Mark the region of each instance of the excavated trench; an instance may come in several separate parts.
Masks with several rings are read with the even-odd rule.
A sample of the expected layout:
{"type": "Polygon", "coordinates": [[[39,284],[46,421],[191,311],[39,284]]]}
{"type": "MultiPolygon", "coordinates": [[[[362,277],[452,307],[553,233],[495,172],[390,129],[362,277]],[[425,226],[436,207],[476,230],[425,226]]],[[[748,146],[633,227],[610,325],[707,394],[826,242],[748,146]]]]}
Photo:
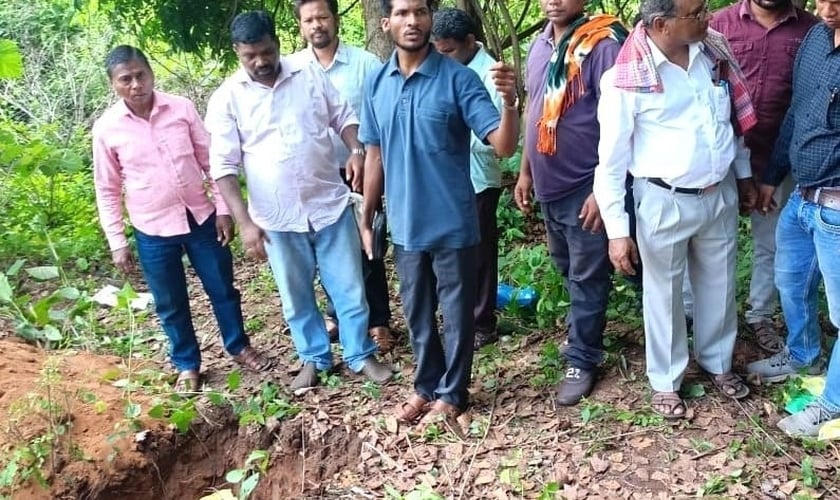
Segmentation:
{"type": "Polygon", "coordinates": [[[313,440],[300,423],[295,421],[279,423],[274,429],[263,428],[257,432],[239,426],[237,418],[230,409],[215,409],[186,434],[149,435],[141,446],[148,465],[127,470],[103,471],[102,477],[67,485],[66,490],[56,497],[80,499],[194,500],[231,486],[224,478],[228,471],[242,466],[250,453],[258,449],[271,451],[270,467],[250,499],[289,499],[321,497],[324,493],[324,484],[345,468],[357,466],[362,442],[355,433],[351,433],[344,427],[333,427],[313,440]]]}

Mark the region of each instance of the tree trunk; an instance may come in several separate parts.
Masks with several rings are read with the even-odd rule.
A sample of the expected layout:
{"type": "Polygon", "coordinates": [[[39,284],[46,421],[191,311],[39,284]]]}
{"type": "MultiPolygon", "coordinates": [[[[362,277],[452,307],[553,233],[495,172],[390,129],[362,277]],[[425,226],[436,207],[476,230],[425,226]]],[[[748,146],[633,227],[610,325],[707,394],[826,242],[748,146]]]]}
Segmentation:
{"type": "Polygon", "coordinates": [[[362,0],[362,6],[365,20],[366,38],[366,49],[375,54],[383,61],[389,57],[393,50],[393,43],[389,36],[382,31],[381,24],[381,16],[379,0],[362,0]]]}

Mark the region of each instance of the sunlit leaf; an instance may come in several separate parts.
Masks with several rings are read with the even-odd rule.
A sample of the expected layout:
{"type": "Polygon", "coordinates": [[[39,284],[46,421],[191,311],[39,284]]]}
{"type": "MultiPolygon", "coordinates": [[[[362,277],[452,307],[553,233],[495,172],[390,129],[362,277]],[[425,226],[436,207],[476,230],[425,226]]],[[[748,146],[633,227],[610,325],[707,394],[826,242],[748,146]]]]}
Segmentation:
{"type": "Polygon", "coordinates": [[[21,53],[17,45],[14,41],[6,39],[0,39],[0,80],[7,79],[15,79],[23,76],[23,61],[21,53]]]}

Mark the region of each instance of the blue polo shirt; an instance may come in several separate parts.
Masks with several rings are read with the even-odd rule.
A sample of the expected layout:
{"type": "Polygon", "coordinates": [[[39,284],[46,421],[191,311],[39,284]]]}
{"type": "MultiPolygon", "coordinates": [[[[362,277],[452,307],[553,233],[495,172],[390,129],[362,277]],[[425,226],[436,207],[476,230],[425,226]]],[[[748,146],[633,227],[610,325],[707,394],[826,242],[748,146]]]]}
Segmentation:
{"type": "Polygon", "coordinates": [[[419,68],[408,78],[404,78],[399,69],[396,51],[382,68],[370,74],[366,79],[358,139],[365,144],[381,147],[387,212],[392,241],[410,251],[463,248],[475,245],[480,241],[475,196],[470,177],[470,131],[483,141],[500,124],[500,115],[483,83],[474,71],[430,48],[428,55],[419,68]]]}

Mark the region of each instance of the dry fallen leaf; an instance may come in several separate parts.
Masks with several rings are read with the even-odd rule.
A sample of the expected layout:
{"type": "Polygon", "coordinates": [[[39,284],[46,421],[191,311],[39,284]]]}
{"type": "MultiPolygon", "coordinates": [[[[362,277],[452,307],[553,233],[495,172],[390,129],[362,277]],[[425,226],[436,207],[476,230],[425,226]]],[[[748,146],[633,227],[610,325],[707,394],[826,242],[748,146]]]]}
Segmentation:
{"type": "Polygon", "coordinates": [[[610,466],[610,462],[601,458],[598,454],[591,457],[590,462],[589,462],[595,472],[600,474],[606,472],[610,466]]]}
{"type": "Polygon", "coordinates": [[[790,496],[796,488],[797,484],[797,480],[791,480],[786,483],[782,485],[778,488],[780,492],[784,493],[786,495],[790,496]]]}

